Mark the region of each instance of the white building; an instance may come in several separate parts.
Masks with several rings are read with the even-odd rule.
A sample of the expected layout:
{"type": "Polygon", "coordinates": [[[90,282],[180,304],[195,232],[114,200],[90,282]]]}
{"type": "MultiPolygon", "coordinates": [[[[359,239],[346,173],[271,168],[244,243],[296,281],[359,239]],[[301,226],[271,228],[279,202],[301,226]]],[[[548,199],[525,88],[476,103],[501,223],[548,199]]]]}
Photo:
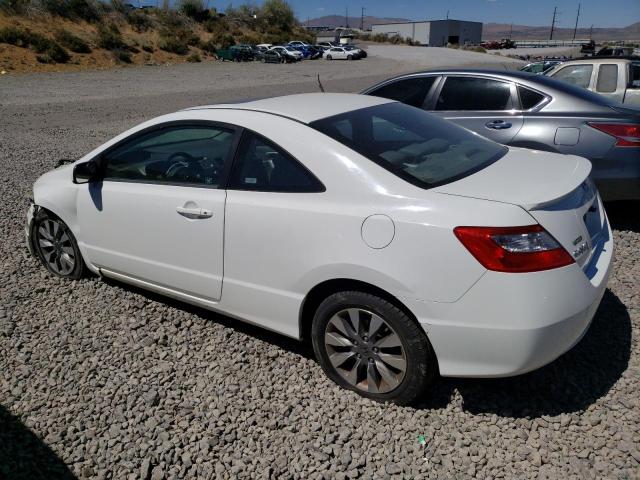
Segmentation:
{"type": "Polygon", "coordinates": [[[476,22],[446,19],[448,20],[439,20],[393,23],[377,24],[372,24],[372,34],[384,34],[388,36],[392,36],[397,35],[403,38],[409,38],[423,45],[438,47],[447,45],[448,43],[455,44],[480,44],[482,36],[482,22],[476,22]]]}

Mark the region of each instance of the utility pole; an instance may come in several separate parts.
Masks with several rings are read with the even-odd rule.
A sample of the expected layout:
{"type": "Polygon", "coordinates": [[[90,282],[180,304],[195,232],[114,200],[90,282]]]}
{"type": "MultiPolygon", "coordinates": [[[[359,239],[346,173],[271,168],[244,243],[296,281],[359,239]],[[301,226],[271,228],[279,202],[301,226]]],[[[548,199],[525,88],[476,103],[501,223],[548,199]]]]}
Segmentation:
{"type": "Polygon", "coordinates": [[[592,24],[590,28],[589,39],[592,40],[592,36],[593,26],[592,24]]]}
{"type": "Polygon", "coordinates": [[[447,10],[446,17],[447,21],[449,18],[449,10],[447,10]]]}
{"type": "Polygon", "coordinates": [[[576,36],[576,35],[580,13],[581,4],[579,2],[578,8],[575,25],[573,35],[573,40],[575,40],[576,36]]]}
{"type": "Polygon", "coordinates": [[[551,28],[549,40],[553,40],[553,36],[555,24],[557,12],[557,7],[558,6],[554,7],[553,19],[552,20],[551,28]]]}
{"type": "Polygon", "coordinates": [[[511,23],[510,28],[510,33],[509,38],[511,41],[512,37],[513,27],[513,23],[511,23]]]}
{"type": "Polygon", "coordinates": [[[348,7],[349,6],[345,7],[345,27],[348,28],[349,28],[348,10],[348,7]]]}
{"type": "Polygon", "coordinates": [[[365,8],[363,7],[361,7],[361,23],[360,28],[363,32],[364,30],[364,14],[365,8]]]}

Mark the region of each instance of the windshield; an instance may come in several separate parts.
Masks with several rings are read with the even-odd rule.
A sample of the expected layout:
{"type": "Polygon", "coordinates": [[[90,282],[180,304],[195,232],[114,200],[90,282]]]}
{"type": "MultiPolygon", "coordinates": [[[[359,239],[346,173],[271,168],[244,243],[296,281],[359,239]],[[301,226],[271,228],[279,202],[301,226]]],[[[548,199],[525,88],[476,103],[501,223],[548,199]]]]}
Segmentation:
{"type": "Polygon", "coordinates": [[[394,102],[352,111],[313,122],[310,126],[347,146],[409,182],[424,188],[429,188],[451,182],[477,172],[502,157],[509,150],[505,147],[417,108],[394,102]]]}

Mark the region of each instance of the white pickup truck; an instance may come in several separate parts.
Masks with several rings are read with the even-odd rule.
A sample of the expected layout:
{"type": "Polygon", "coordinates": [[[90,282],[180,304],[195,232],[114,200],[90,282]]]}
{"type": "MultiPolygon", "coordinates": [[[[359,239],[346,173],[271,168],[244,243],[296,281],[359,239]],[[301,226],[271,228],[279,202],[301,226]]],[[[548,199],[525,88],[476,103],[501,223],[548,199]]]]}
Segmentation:
{"type": "Polygon", "coordinates": [[[640,106],[640,57],[589,57],[565,62],[544,73],[548,76],[585,88],[603,95],[615,101],[629,105],[640,106]]]}

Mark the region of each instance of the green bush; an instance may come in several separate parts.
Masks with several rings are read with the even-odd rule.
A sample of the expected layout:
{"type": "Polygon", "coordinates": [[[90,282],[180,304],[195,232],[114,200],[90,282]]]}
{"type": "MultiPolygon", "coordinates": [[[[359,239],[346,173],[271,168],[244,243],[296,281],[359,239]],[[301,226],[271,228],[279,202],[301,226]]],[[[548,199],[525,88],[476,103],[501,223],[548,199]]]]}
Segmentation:
{"type": "Polygon", "coordinates": [[[161,39],[158,46],[162,50],[180,55],[188,53],[189,49],[187,43],[183,40],[177,37],[166,37],[161,39]]]}
{"type": "Polygon", "coordinates": [[[30,4],[30,0],[0,0],[0,10],[7,12],[7,13],[22,14],[26,12],[27,8],[30,4]]]}
{"type": "Polygon", "coordinates": [[[116,50],[113,52],[116,58],[119,62],[130,64],[132,61],[131,53],[125,50],[116,50]]]}
{"type": "Polygon", "coordinates": [[[206,9],[202,0],[180,0],[178,3],[178,8],[179,12],[188,17],[200,23],[205,22],[211,18],[211,12],[207,9],[206,9]]]}
{"type": "Polygon", "coordinates": [[[207,54],[212,55],[214,55],[217,51],[217,45],[213,40],[209,40],[205,42],[202,42],[199,46],[201,50],[207,54]]]}
{"type": "Polygon", "coordinates": [[[78,18],[86,20],[90,22],[98,21],[102,16],[105,6],[94,0],[40,0],[42,7],[51,14],[67,18],[78,18]]]}
{"type": "Polygon", "coordinates": [[[115,24],[106,25],[100,24],[97,29],[98,39],[97,43],[98,47],[109,50],[124,50],[128,47],[123,40],[120,32],[118,28],[115,24]]]}
{"type": "Polygon", "coordinates": [[[200,54],[196,52],[194,52],[186,58],[187,62],[196,63],[198,63],[202,61],[200,54]]]}
{"type": "Polygon", "coordinates": [[[126,14],[127,21],[136,32],[144,32],[149,30],[154,26],[152,19],[143,11],[138,10],[134,10],[126,14]]]}
{"type": "Polygon", "coordinates": [[[56,39],[60,44],[73,52],[80,53],[90,53],[91,49],[88,43],[82,39],[65,30],[59,30],[56,34],[56,39]]]}
{"type": "Polygon", "coordinates": [[[21,29],[14,27],[7,27],[0,30],[0,43],[6,43],[24,48],[30,48],[40,55],[37,59],[42,63],[65,63],[70,60],[70,56],[64,48],[54,41],[37,33],[25,29],[21,29]]]}

